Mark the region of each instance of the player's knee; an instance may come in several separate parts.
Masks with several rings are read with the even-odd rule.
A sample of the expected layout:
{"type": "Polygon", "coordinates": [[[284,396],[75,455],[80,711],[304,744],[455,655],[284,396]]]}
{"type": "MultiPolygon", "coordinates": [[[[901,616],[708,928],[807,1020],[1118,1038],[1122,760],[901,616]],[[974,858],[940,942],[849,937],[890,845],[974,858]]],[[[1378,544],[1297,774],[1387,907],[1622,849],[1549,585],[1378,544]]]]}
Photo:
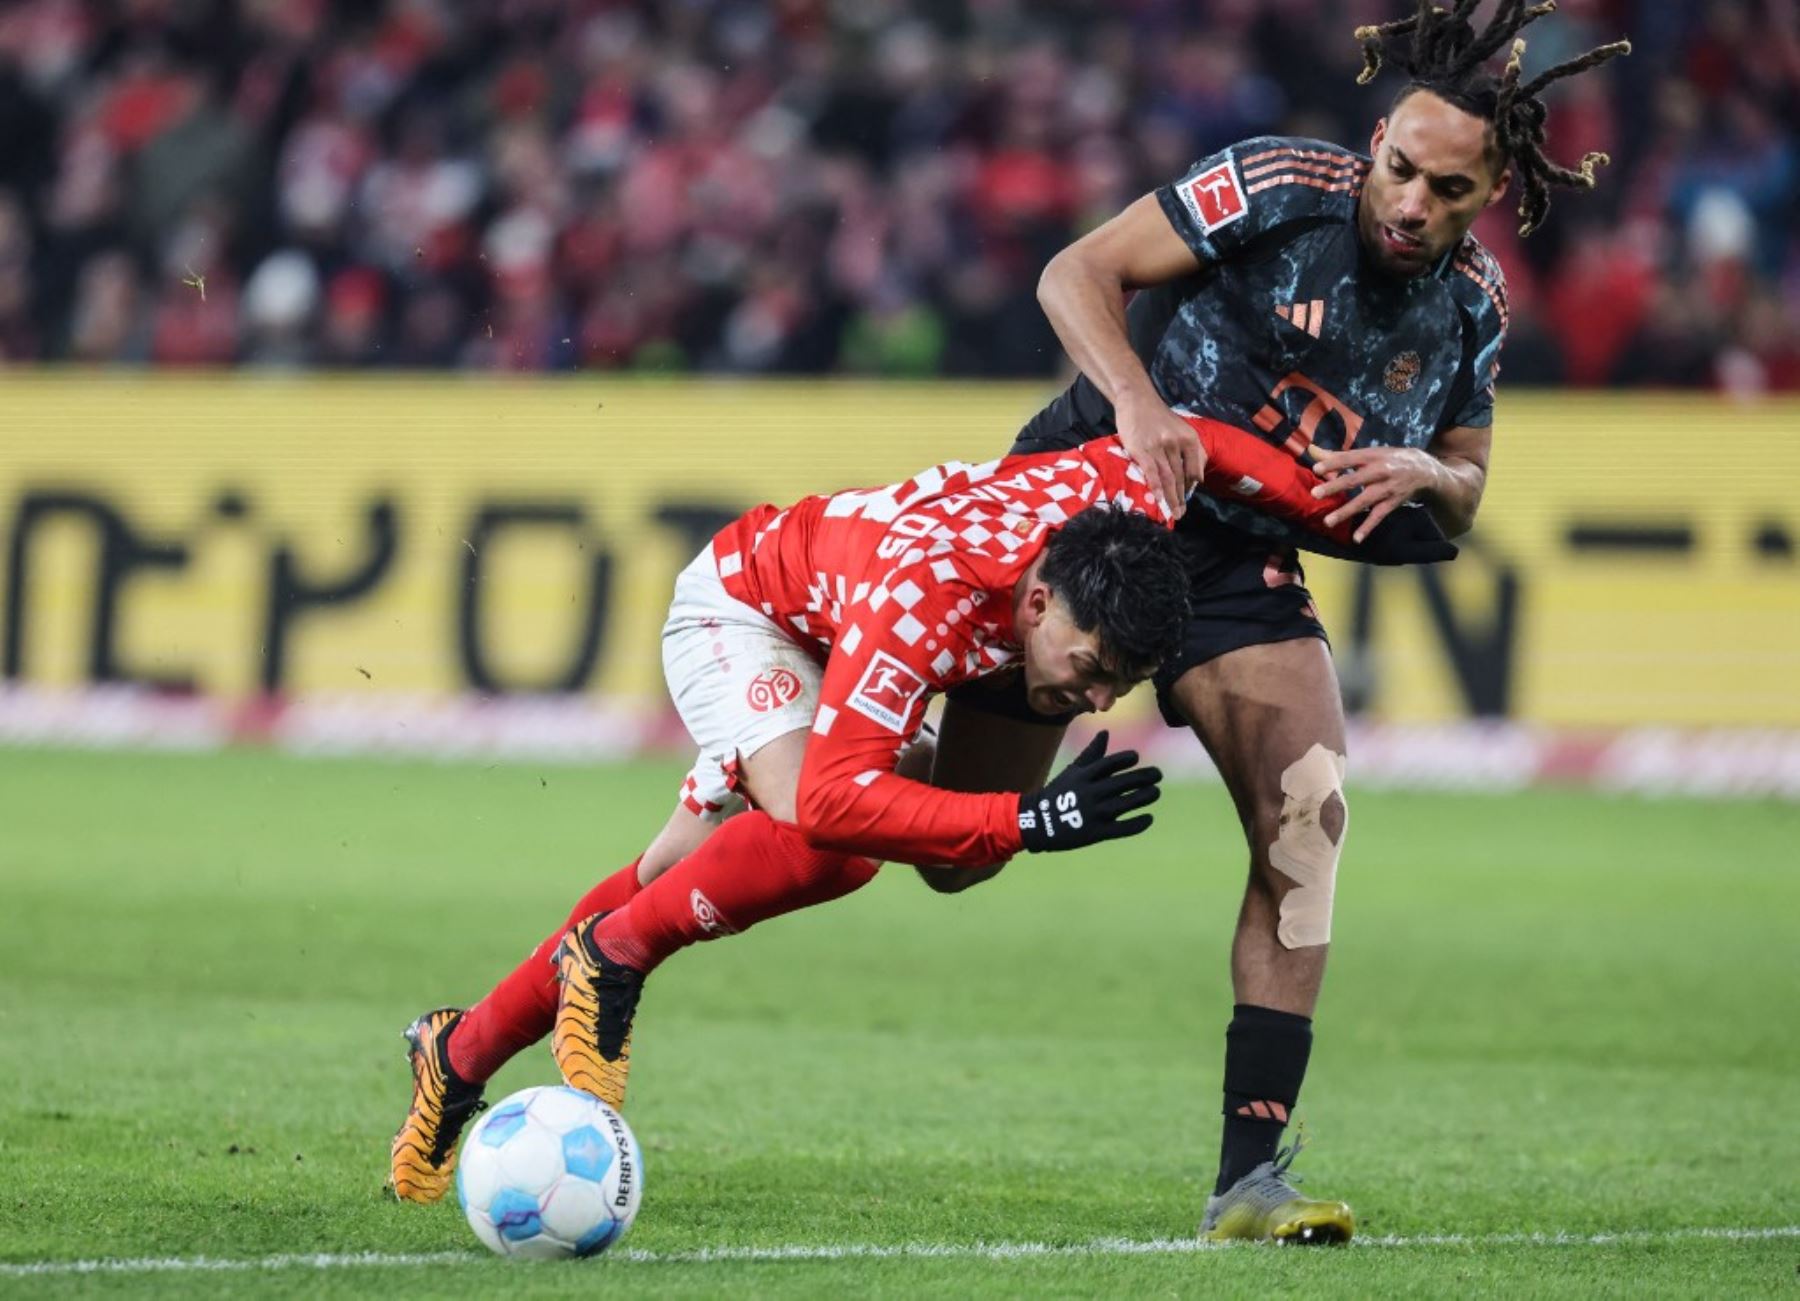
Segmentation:
{"type": "Polygon", "coordinates": [[[1321,829],[1334,846],[1338,847],[1340,852],[1347,824],[1347,805],[1342,790],[1333,790],[1321,804],[1319,810],[1319,824],[1321,829]]]}
{"type": "Polygon", "coordinates": [[[1344,785],[1347,757],[1317,743],[1281,773],[1279,810],[1266,843],[1267,863],[1282,879],[1278,908],[1277,939],[1288,949],[1318,946],[1329,942],[1336,876],[1348,823],[1344,785]]]}

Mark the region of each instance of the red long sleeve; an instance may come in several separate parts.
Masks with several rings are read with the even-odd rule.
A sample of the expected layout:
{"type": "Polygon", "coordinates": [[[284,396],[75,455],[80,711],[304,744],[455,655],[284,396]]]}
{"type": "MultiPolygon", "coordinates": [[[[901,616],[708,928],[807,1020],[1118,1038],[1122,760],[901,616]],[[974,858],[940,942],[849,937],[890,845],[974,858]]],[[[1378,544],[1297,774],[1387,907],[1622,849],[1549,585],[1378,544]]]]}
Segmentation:
{"type": "Polygon", "coordinates": [[[917,732],[929,698],[947,682],[1010,656],[1011,615],[1003,597],[968,583],[960,563],[944,558],[900,572],[894,588],[876,587],[864,601],[845,608],[847,631],[827,664],[818,712],[800,778],[797,817],[803,833],[814,843],[904,862],[974,867],[1002,861],[1020,850],[1016,793],[970,794],[945,791],[894,774],[901,747],[917,732]]]}

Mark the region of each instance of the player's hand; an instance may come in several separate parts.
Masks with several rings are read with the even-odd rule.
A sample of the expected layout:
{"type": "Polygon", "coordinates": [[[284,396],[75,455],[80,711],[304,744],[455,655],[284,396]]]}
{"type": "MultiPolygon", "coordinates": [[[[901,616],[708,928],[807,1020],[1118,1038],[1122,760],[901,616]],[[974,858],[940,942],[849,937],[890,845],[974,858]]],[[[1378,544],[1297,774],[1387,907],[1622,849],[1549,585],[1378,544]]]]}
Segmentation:
{"type": "Polygon", "coordinates": [[[1375,527],[1395,510],[1437,486],[1444,471],[1436,458],[1421,449],[1379,447],[1341,451],[1315,451],[1312,457],[1315,470],[1326,480],[1312,489],[1312,496],[1322,499],[1351,492],[1355,494],[1324,518],[1323,524],[1328,528],[1366,513],[1352,535],[1356,543],[1364,542],[1375,527]]]}
{"type": "Polygon", "coordinates": [[[1187,495],[1201,480],[1207,460],[1196,430],[1152,393],[1150,397],[1126,401],[1115,409],[1115,422],[1121,442],[1162,502],[1171,520],[1179,519],[1185,512],[1187,495]]]}
{"type": "Polygon", "coordinates": [[[1160,796],[1161,771],[1153,767],[1137,767],[1138,753],[1129,749],[1107,755],[1108,732],[1102,730],[1068,766],[1038,791],[1020,795],[1019,824],[1024,849],[1036,852],[1072,850],[1103,841],[1140,834],[1152,824],[1152,816],[1125,817],[1155,802],[1160,796]]]}

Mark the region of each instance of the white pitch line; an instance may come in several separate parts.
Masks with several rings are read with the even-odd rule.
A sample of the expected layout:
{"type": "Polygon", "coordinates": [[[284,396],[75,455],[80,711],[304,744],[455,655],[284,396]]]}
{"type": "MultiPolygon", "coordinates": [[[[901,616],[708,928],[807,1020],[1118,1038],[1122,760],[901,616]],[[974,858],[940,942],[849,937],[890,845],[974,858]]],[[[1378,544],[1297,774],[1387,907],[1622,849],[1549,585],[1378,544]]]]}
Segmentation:
{"type": "MultiPolygon", "coordinates": [[[[1216,1250],[1243,1249],[1254,1244],[1210,1244],[1187,1238],[1142,1240],[1103,1238],[1080,1244],[984,1243],[837,1244],[707,1248],[691,1251],[663,1252],[626,1248],[609,1253],[609,1258],[649,1264],[822,1261],[903,1258],[1009,1260],[1058,1257],[1198,1254],[1216,1250]]],[[[183,1272],[245,1272],[311,1269],[383,1268],[463,1264],[494,1259],[482,1252],[393,1254],[376,1252],[289,1254],[243,1259],[204,1257],[134,1258],[0,1263],[0,1277],[183,1272]]],[[[1351,1246],[1364,1249],[1524,1246],[1545,1247],[1597,1247],[1691,1240],[1747,1241],[1800,1238],[1800,1224],[1759,1228],[1701,1227],[1583,1234],[1511,1233],[1480,1235],[1395,1235],[1356,1238],[1351,1246]]]]}
{"type": "Polygon", "coordinates": [[[477,1253],[461,1251],[422,1254],[340,1253],[284,1254],[244,1259],[206,1257],[128,1258],[0,1263],[0,1277],[34,1277],[56,1275],[176,1273],[183,1272],[244,1272],[264,1270],[310,1269],[319,1270],[366,1267],[426,1266],[469,1262],[483,1258],[477,1253]]]}

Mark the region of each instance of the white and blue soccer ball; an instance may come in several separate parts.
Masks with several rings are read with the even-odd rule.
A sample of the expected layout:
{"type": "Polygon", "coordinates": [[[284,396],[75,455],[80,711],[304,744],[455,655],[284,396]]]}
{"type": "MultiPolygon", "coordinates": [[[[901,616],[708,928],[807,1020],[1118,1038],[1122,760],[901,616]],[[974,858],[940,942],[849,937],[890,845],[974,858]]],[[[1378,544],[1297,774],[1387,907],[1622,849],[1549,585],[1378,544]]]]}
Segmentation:
{"type": "Polygon", "coordinates": [[[641,1203],[643,1167],[639,1147],[624,1119],[607,1105],[579,1090],[559,1086],[531,1088],[515,1093],[487,1111],[463,1141],[456,1176],[459,1200],[476,1237],[497,1254],[535,1259],[562,1259],[595,1255],[616,1243],[630,1227],[641,1203]]]}

